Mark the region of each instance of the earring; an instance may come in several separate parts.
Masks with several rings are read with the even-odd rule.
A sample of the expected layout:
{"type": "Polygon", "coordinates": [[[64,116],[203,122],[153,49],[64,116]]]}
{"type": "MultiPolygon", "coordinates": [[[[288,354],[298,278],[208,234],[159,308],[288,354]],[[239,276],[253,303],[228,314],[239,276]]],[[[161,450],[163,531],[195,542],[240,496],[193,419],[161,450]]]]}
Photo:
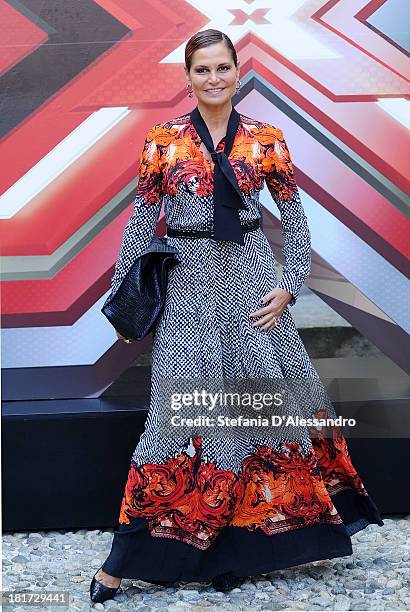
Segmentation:
{"type": "Polygon", "coordinates": [[[188,94],[188,95],[191,99],[193,96],[192,89],[190,90],[188,89],[190,85],[188,84],[187,83],[186,87],[188,94]]]}
{"type": "Polygon", "coordinates": [[[240,89],[242,84],[240,80],[239,79],[236,85],[236,93],[238,93],[240,89]]]}

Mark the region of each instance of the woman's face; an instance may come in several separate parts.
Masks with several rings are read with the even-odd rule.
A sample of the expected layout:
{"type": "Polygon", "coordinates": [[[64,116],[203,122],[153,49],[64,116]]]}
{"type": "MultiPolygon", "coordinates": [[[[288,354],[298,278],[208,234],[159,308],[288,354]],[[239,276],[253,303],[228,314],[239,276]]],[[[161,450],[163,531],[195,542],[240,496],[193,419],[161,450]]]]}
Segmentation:
{"type": "Polygon", "coordinates": [[[239,61],[237,69],[234,63],[230,52],[225,43],[222,41],[212,45],[198,49],[193,53],[190,71],[186,73],[187,81],[191,84],[193,92],[202,104],[212,106],[222,106],[226,104],[236,92],[236,84],[239,79],[239,61]]]}

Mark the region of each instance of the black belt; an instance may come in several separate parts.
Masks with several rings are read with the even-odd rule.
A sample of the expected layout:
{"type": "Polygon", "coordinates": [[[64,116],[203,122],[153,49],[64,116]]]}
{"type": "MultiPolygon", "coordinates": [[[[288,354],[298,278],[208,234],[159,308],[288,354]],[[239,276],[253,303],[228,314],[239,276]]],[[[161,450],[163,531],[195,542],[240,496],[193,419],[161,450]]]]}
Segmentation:
{"type": "MultiPolygon", "coordinates": [[[[168,228],[167,226],[167,237],[181,237],[204,238],[212,238],[214,234],[211,230],[187,230],[168,228]]],[[[241,225],[243,232],[246,232],[254,230],[260,227],[260,219],[259,218],[243,222],[241,225]]]]}

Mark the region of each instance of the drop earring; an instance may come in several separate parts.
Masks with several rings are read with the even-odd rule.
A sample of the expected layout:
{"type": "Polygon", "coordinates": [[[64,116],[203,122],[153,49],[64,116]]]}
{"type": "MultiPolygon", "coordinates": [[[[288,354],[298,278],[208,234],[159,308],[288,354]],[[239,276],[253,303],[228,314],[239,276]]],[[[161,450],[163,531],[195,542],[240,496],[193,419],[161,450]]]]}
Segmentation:
{"type": "Polygon", "coordinates": [[[188,84],[187,83],[186,87],[188,94],[188,95],[191,99],[193,96],[192,89],[190,90],[188,89],[190,85],[188,84]]]}
{"type": "Polygon", "coordinates": [[[239,79],[236,85],[236,92],[234,93],[238,93],[240,89],[242,84],[240,80],[239,79]]]}

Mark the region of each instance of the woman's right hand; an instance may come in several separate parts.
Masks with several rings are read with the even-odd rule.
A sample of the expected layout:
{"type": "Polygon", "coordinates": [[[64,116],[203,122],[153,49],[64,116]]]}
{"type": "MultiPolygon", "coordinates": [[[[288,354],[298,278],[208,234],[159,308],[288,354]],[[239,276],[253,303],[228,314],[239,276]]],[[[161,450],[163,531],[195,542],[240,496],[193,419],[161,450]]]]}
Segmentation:
{"type": "Polygon", "coordinates": [[[115,330],[118,338],[122,340],[127,343],[127,344],[133,342],[129,339],[128,339],[121,334],[118,330],[115,330]]]}

